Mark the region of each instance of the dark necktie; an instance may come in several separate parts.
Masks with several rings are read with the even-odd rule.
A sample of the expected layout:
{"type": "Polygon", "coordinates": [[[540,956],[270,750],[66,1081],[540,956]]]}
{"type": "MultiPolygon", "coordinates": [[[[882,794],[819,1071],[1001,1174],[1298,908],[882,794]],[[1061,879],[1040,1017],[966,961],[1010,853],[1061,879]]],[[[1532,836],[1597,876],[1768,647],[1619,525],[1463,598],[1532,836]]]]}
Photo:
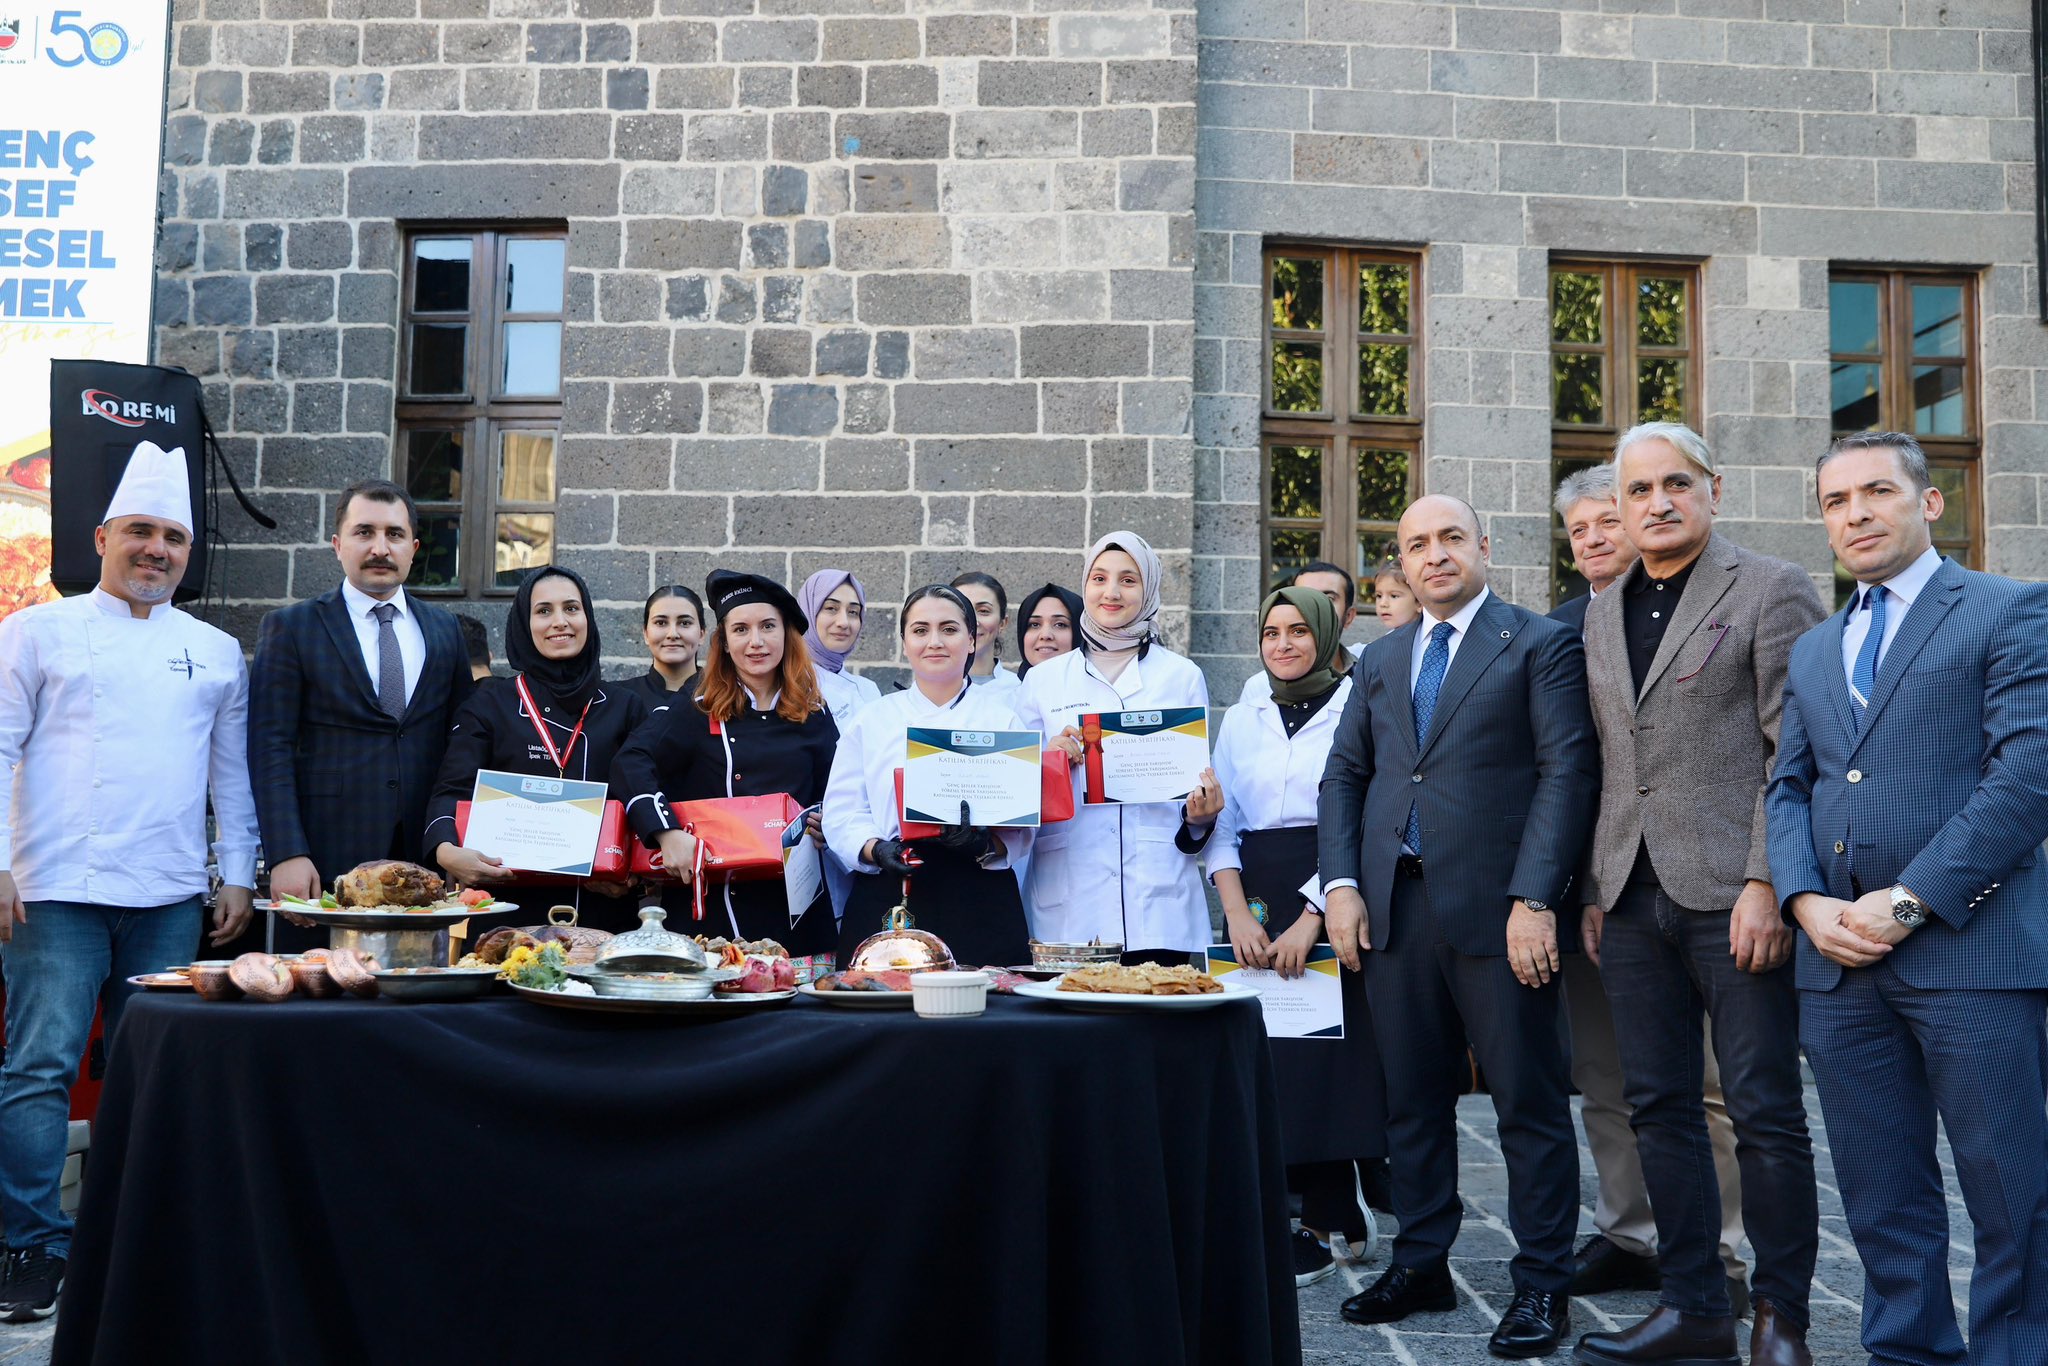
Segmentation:
{"type": "Polygon", "coordinates": [[[378,621],[378,701],[381,709],[395,719],[401,717],[406,707],[406,697],[403,658],[393,623],[397,608],[393,603],[379,603],[371,610],[378,621]]]}
{"type": "Polygon", "coordinates": [[[1886,625],[1886,589],[1880,584],[1867,590],[1866,600],[1869,616],[1867,632],[1854,663],[1851,679],[1851,692],[1857,706],[1852,714],[1859,730],[1874,689],[1886,625]]]}
{"type": "MultiPolygon", "coordinates": [[[[1449,663],[1448,645],[1454,629],[1449,622],[1439,622],[1433,628],[1425,650],[1413,694],[1416,742],[1419,749],[1428,732],[1449,663]]],[[[1404,835],[1407,847],[1419,856],[1422,852],[1418,806],[1412,802],[1404,835]]]]}

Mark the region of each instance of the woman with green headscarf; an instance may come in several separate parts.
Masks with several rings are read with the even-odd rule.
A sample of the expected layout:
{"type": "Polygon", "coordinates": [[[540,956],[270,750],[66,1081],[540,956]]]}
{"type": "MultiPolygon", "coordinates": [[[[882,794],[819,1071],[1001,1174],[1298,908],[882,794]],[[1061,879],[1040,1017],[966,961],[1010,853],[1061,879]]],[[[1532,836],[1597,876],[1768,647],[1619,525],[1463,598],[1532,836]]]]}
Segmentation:
{"type": "MultiPolygon", "coordinates": [[[[1328,597],[1312,588],[1283,587],[1266,598],[1259,615],[1259,653],[1270,687],[1231,706],[1221,724],[1212,762],[1226,801],[1207,852],[1208,871],[1225,909],[1231,943],[1241,964],[1299,978],[1323,938],[1317,840],[1317,790],[1353,681],[1332,668],[1342,644],[1340,620],[1328,597]]],[[[1302,1226],[1292,1237],[1297,1285],[1309,1285],[1334,1271],[1333,1255],[1368,1256],[1377,1231],[1363,1194],[1360,1165],[1386,1156],[1384,1086],[1361,977],[1331,964],[1317,968],[1337,975],[1344,1003],[1343,1037],[1272,1040],[1290,1185],[1302,1195],[1302,1226]]]]}

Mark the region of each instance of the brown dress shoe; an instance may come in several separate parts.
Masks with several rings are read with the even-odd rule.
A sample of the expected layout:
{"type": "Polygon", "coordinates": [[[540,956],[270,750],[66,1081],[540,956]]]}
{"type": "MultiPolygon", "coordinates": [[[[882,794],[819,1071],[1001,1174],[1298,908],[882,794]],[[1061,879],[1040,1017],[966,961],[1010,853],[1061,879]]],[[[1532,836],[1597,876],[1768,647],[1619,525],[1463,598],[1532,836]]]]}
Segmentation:
{"type": "Polygon", "coordinates": [[[1734,1317],[1696,1317],[1662,1305],[1634,1326],[1617,1332],[1600,1332],[1583,1335],[1575,1346],[1574,1360],[1587,1366],[1741,1366],[1735,1339],[1734,1317]]]}
{"type": "Polygon", "coordinates": [[[1812,1366],[1812,1356],[1807,1346],[1805,1331],[1793,1326],[1769,1300],[1754,1300],[1754,1320],[1750,1344],[1750,1366],[1812,1366]]]}

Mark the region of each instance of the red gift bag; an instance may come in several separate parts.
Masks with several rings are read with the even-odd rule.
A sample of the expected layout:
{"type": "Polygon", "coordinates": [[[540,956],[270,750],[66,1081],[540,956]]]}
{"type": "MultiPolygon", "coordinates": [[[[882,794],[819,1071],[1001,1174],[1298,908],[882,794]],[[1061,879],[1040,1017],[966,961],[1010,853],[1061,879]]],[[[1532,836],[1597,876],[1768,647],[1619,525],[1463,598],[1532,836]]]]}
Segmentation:
{"type": "MultiPolygon", "coordinates": [[[[782,877],[783,871],[782,832],[804,809],[788,794],[779,793],[760,796],[706,799],[669,804],[678,827],[695,836],[702,847],[704,876],[714,881],[747,881],[782,877]]],[[[665,874],[659,852],[635,843],[631,865],[634,872],[665,874]]]]}
{"type": "MultiPolygon", "coordinates": [[[[576,885],[587,880],[621,880],[629,874],[628,840],[623,803],[608,799],[603,805],[598,844],[594,857],[592,871],[587,877],[519,871],[518,881],[529,884],[576,885]]],[[[459,842],[465,836],[472,802],[459,801],[456,808],[455,820],[459,842]]]]}
{"type": "MultiPolygon", "coordinates": [[[[1069,762],[1064,751],[1046,747],[1041,756],[1041,825],[1060,823],[1073,819],[1075,809],[1069,762]]],[[[906,841],[935,838],[943,833],[945,826],[902,821],[904,771],[899,767],[895,772],[895,797],[901,832],[900,838],[906,841]]]]}

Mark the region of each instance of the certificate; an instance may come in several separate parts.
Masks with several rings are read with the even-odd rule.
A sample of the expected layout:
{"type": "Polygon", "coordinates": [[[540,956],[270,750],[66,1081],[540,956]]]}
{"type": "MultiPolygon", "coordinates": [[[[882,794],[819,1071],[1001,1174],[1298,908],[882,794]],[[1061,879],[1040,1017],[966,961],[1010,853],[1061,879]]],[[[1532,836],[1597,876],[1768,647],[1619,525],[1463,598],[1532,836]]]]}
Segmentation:
{"type": "Polygon", "coordinates": [[[1080,719],[1084,750],[1084,799],[1087,804],[1120,803],[1158,803],[1183,801],[1192,791],[1209,762],[1207,711],[1198,707],[1083,715],[1080,719]]]}
{"type": "Polygon", "coordinates": [[[967,824],[990,827],[1038,827],[1041,814],[1041,734],[1035,731],[982,731],[911,727],[907,729],[901,820],[943,826],[967,824]],[[969,820],[961,820],[962,802],[967,804],[969,820]]]}
{"type": "Polygon", "coordinates": [[[1320,1039],[1341,1040],[1344,1036],[1344,1017],[1341,984],[1341,965],[1331,944],[1317,944],[1308,954],[1304,975],[1289,980],[1273,970],[1240,966],[1232,944],[1210,945],[1207,951],[1207,974],[1220,980],[1227,978],[1256,988],[1267,1032],[1270,1038],[1320,1039]]]}
{"type": "Polygon", "coordinates": [[[466,847],[491,856],[516,870],[585,877],[591,874],[599,842],[607,784],[481,769],[477,774],[463,843],[466,847]]]}
{"type": "Polygon", "coordinates": [[[822,852],[808,837],[807,818],[820,809],[814,806],[800,814],[785,827],[781,840],[786,898],[790,924],[794,926],[815,901],[823,885],[824,871],[822,852]]]}

